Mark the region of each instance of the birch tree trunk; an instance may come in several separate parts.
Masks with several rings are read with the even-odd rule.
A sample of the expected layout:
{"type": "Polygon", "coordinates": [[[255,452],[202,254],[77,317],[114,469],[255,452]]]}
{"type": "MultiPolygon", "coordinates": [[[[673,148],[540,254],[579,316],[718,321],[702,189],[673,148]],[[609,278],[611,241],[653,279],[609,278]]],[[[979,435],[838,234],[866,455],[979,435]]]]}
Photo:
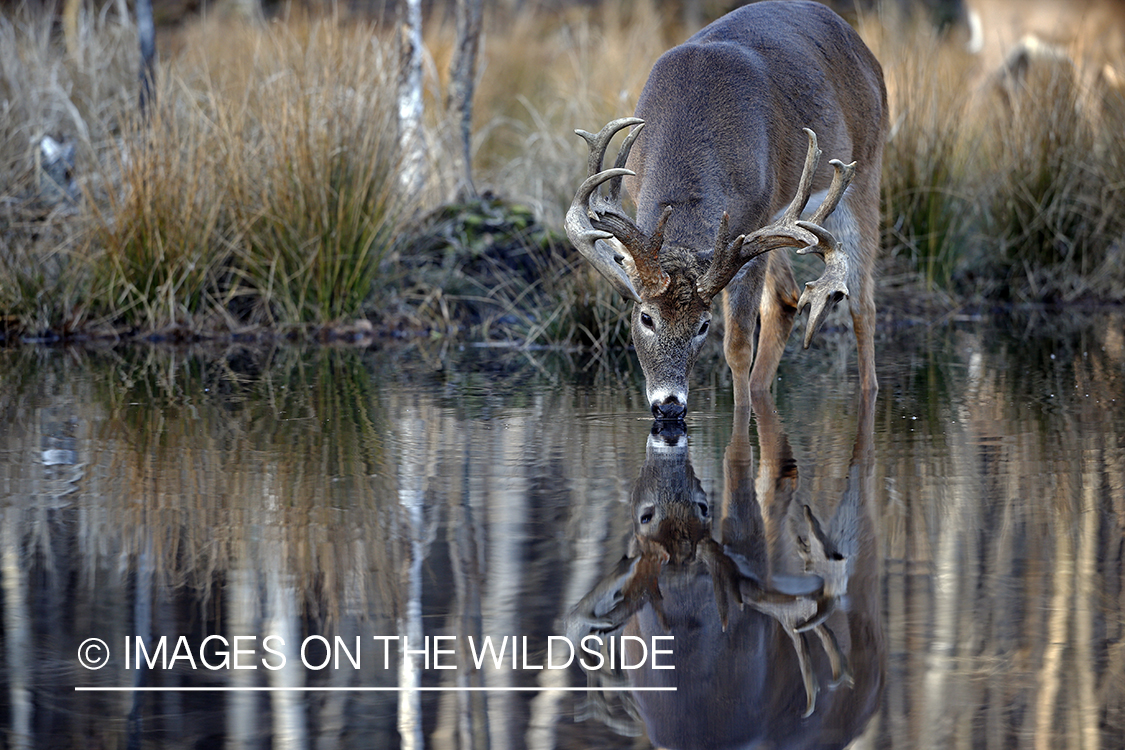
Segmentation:
{"type": "Polygon", "coordinates": [[[458,184],[458,200],[463,201],[478,197],[472,178],[472,149],[471,145],[472,125],[472,104],[474,96],[482,21],[482,0],[456,0],[456,51],[451,67],[450,87],[446,105],[449,112],[457,117],[459,124],[460,145],[461,149],[458,184]]]}
{"type": "Polygon", "coordinates": [[[425,181],[425,146],[422,134],[423,96],[422,59],[422,17],[420,0],[406,0],[399,4],[399,74],[397,91],[398,101],[398,126],[399,146],[403,157],[400,175],[400,185],[409,199],[417,195],[425,181]]]}

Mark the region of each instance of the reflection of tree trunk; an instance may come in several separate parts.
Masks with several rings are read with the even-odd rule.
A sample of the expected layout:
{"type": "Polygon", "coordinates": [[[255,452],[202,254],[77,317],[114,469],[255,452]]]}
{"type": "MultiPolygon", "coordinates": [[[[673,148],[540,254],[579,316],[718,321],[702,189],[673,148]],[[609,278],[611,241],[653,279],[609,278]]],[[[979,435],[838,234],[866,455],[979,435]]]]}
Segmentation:
{"type": "MultiPolygon", "coordinates": [[[[469,441],[464,459],[464,475],[459,492],[450,492],[449,536],[451,564],[456,594],[455,632],[462,641],[469,636],[479,643],[482,637],[481,587],[483,576],[481,569],[478,542],[479,529],[475,516],[469,485],[469,474],[478,466],[486,464],[487,457],[473,455],[475,442],[469,441]]],[[[487,705],[484,693],[456,692],[457,741],[455,746],[463,750],[488,747],[487,705]]],[[[457,687],[480,686],[480,675],[467,659],[462,658],[456,673],[457,687]]]]}
{"type": "Polygon", "coordinates": [[[263,549],[266,567],[270,572],[266,577],[268,616],[265,634],[278,636],[285,642],[283,647],[274,642],[274,649],[284,652],[286,659],[284,668],[268,671],[267,678],[271,686],[270,699],[273,728],[272,747],[281,749],[292,748],[304,748],[308,746],[305,716],[305,702],[300,693],[291,690],[304,685],[299,648],[301,633],[298,623],[297,597],[292,575],[283,572],[285,543],[276,537],[268,543],[269,550],[263,549]]]}
{"type": "MultiPolygon", "coordinates": [[[[149,653],[153,653],[152,631],[153,587],[154,586],[152,529],[146,526],[142,518],[141,525],[144,536],[143,549],[138,556],[134,600],[134,619],[133,626],[134,640],[141,639],[149,653]]],[[[128,719],[128,747],[138,749],[142,746],[143,728],[143,710],[145,699],[145,692],[134,692],[132,699],[132,704],[128,719]]],[[[136,669],[134,681],[134,686],[139,687],[145,685],[147,670],[139,664],[135,664],[136,669]]]]}
{"type": "MultiPolygon", "coordinates": [[[[398,555],[402,571],[399,582],[398,631],[409,649],[421,652],[426,642],[422,616],[423,568],[431,531],[426,516],[426,492],[428,480],[435,472],[437,442],[441,433],[438,417],[427,409],[424,415],[416,403],[412,409],[404,408],[402,412],[414,412],[414,416],[403,416],[398,422],[402,449],[399,461],[398,494],[399,506],[397,516],[399,523],[396,536],[407,544],[398,555]]],[[[422,725],[420,686],[422,677],[421,653],[404,657],[400,640],[399,653],[398,729],[404,750],[420,750],[425,746],[422,725]]]]}
{"type": "MultiPolygon", "coordinates": [[[[968,639],[973,628],[974,608],[964,605],[964,598],[979,590],[976,581],[963,579],[979,569],[970,519],[979,504],[979,494],[984,483],[979,471],[979,461],[971,449],[978,441],[955,438],[949,441],[945,482],[928,481],[936,495],[929,505],[941,509],[933,552],[932,603],[933,630],[928,649],[924,684],[927,697],[921,735],[929,747],[947,747],[956,731],[956,721],[965,715],[951,710],[952,704],[966,699],[962,691],[971,689],[958,681],[962,643],[968,639]]],[[[958,420],[962,424],[970,423],[971,415],[966,405],[962,404],[958,420]]]]}
{"type": "MultiPolygon", "coordinates": [[[[259,621],[258,605],[259,601],[257,574],[250,566],[230,570],[226,593],[226,600],[228,629],[227,640],[232,643],[234,636],[254,634],[257,630],[259,621]]],[[[226,721],[226,747],[232,750],[253,747],[257,740],[258,729],[256,704],[257,694],[250,692],[233,692],[227,696],[226,721]]],[[[244,688],[253,686],[256,670],[230,670],[230,683],[232,687],[244,688]]],[[[240,562],[248,566],[250,562],[243,547],[240,562]]]]}
{"type": "MultiPolygon", "coordinates": [[[[1056,547],[1050,578],[1054,580],[1054,592],[1048,604],[1048,621],[1045,636],[1046,646],[1039,675],[1039,692],[1035,713],[1035,748],[1042,750],[1055,746],[1054,735],[1056,704],[1060,686],[1060,676],[1063,669],[1063,656],[1067,646],[1069,610],[1067,605],[1072,597],[1072,583],[1074,572],[1074,553],[1069,525],[1057,514],[1054,520],[1056,547]]],[[[1067,507],[1066,495],[1054,499],[1055,507],[1067,507]]]]}
{"type": "Polygon", "coordinates": [[[19,520],[20,509],[9,506],[0,511],[0,577],[4,592],[4,638],[6,649],[6,676],[9,698],[9,727],[5,738],[9,747],[19,750],[34,747],[31,731],[32,705],[28,678],[32,674],[31,659],[30,616],[28,610],[28,591],[21,564],[19,533],[23,526],[19,520]]]}
{"type": "Polygon", "coordinates": [[[1099,748],[1100,701],[1097,696],[1096,678],[1097,660],[1092,647],[1098,637],[1096,628],[1098,592],[1097,587],[1097,559],[1100,513],[1098,502],[1102,463],[1102,450],[1097,439],[1085,438],[1078,443],[1085,448],[1082,452],[1082,485],[1077,555],[1075,617],[1075,642],[1076,654],[1072,665],[1078,682],[1077,713],[1079,741],[1078,746],[1091,749],[1099,748]]]}
{"type": "MultiPolygon", "coordinates": [[[[405,595],[398,628],[400,637],[406,638],[406,646],[412,650],[422,649],[424,642],[424,631],[422,619],[422,567],[424,559],[424,547],[419,535],[423,520],[422,501],[404,497],[400,490],[400,498],[411,534],[408,551],[404,563],[405,574],[400,589],[405,595]]],[[[401,656],[399,676],[398,728],[404,750],[421,750],[424,746],[421,716],[421,695],[417,688],[421,686],[420,655],[401,656]]]]}
{"type": "MultiPolygon", "coordinates": [[[[529,444],[528,423],[525,419],[511,419],[503,430],[492,430],[487,433],[496,440],[488,447],[495,459],[483,479],[489,531],[486,555],[486,568],[488,579],[482,609],[485,614],[482,631],[495,639],[510,635],[510,640],[519,640],[522,608],[520,603],[523,592],[525,565],[521,559],[527,513],[528,481],[522,471],[525,447],[529,444]]],[[[491,693],[488,708],[490,739],[494,747],[517,747],[520,743],[512,731],[512,720],[520,714],[516,707],[517,694],[510,692],[491,693]]],[[[507,687],[513,685],[515,672],[510,669],[510,663],[497,670],[490,659],[483,668],[486,684],[492,687],[507,687]]]]}
{"type": "Polygon", "coordinates": [[[262,541],[257,547],[263,570],[268,571],[264,576],[265,613],[263,635],[276,635],[282,640],[271,645],[285,655],[284,667],[267,671],[266,679],[272,689],[269,695],[272,719],[272,747],[277,748],[306,748],[308,744],[304,696],[292,689],[304,686],[304,669],[300,658],[301,628],[295,575],[291,569],[289,538],[291,533],[284,510],[285,497],[276,485],[280,466],[266,464],[263,468],[264,485],[260,492],[262,507],[262,541]]]}

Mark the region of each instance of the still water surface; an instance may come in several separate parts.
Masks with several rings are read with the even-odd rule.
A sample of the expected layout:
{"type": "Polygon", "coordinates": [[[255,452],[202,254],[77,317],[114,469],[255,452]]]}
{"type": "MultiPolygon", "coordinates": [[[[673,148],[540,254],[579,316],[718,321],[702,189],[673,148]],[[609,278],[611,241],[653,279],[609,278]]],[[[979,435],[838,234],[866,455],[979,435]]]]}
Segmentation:
{"type": "Polygon", "coordinates": [[[733,412],[725,367],[698,366],[686,435],[655,435],[630,361],[591,363],[507,350],[372,349],[0,351],[0,561],[3,655],[0,713],[7,747],[230,747],[639,748],[644,747],[1125,748],[1125,321],[1119,313],[1061,322],[1052,314],[1027,313],[1018,319],[969,319],[898,331],[881,344],[879,398],[867,403],[856,393],[847,340],[787,356],[773,401],[753,415],[733,412]]]}

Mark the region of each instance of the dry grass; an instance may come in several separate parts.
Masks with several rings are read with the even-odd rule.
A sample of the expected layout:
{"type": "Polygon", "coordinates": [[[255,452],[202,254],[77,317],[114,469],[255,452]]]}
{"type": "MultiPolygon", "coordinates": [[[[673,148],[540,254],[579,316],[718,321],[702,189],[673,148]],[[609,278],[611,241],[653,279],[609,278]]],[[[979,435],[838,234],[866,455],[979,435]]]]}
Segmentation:
{"type": "MultiPolygon", "coordinates": [[[[7,9],[0,19],[0,191],[0,310],[5,328],[29,333],[80,330],[236,330],[242,326],[319,327],[413,305],[419,325],[448,329],[449,301],[461,293],[483,302],[473,335],[514,337],[537,343],[608,347],[624,341],[622,301],[541,229],[523,231],[518,211],[507,224],[538,247],[553,246],[537,278],[515,273],[508,284],[469,277],[484,265],[496,280],[511,252],[478,262],[488,233],[447,241],[443,263],[452,264],[466,291],[424,280],[404,289],[403,263],[413,252],[415,218],[447,205],[456,188],[455,126],[443,110],[453,24],[428,25],[426,139],[431,153],[426,191],[406,206],[398,199],[394,115],[394,49],[385,32],[361,20],[289,19],[258,25],[230,20],[186,24],[161,67],[158,107],[148,123],[137,119],[134,28],[113,16],[85,19],[78,54],[68,56],[49,19],[7,9]],[[37,144],[46,133],[76,145],[79,200],[71,204],[47,201],[36,165],[37,144]]],[[[894,123],[884,162],[884,275],[968,297],[1023,301],[1122,300],[1123,147],[1113,135],[1125,101],[1113,72],[1120,50],[1065,48],[1070,66],[1038,57],[1019,80],[997,86],[994,56],[972,55],[925,27],[889,31],[868,17],[858,26],[884,65],[894,123]]],[[[556,230],[585,165],[585,144],[571,133],[630,113],[653,61],[689,33],[662,6],[608,2],[555,13],[494,14],[486,20],[473,147],[477,185],[532,209],[540,224],[556,230]]],[[[494,211],[489,201],[468,210],[460,226],[471,234],[474,211],[494,211]]]]}
{"type": "Polygon", "coordinates": [[[189,52],[169,68],[159,99],[163,103],[147,128],[130,139],[134,153],[122,154],[122,197],[111,196],[108,214],[100,221],[96,245],[105,250],[104,277],[94,293],[108,315],[136,309],[145,326],[189,323],[209,314],[227,317],[226,324],[324,324],[358,316],[376,281],[380,262],[391,247],[398,211],[394,110],[386,106],[395,76],[368,28],[319,23],[231,27],[227,20],[221,33],[214,27],[204,28],[185,45],[189,52]]]}
{"type": "Polygon", "coordinates": [[[884,249],[893,270],[913,274],[921,285],[958,293],[963,297],[1019,302],[1125,301],[1125,273],[1121,264],[1125,219],[1121,178],[1122,146],[1111,124],[1119,117],[1123,88],[1111,78],[1116,52],[1110,49],[1028,39],[1019,58],[1020,43],[977,55],[921,26],[898,32],[868,22],[861,29],[885,68],[893,125],[884,162],[884,249]]]}

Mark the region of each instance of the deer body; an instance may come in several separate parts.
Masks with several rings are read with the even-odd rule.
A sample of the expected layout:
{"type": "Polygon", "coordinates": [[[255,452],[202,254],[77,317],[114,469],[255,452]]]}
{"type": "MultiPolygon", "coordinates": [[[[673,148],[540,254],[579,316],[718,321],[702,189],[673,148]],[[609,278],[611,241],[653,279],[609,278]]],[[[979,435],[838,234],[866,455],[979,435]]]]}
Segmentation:
{"type": "Polygon", "coordinates": [[[886,96],[880,65],[855,32],[836,14],[816,2],[764,2],[745,6],[721,18],[663,56],[655,64],[638,103],[635,120],[620,120],[606,128],[643,122],[622,147],[617,169],[599,172],[608,137],[585,135],[591,146],[591,175],[610,182],[611,203],[594,203],[579,190],[594,233],[576,237],[568,214],[568,229],[579,248],[625,293],[636,300],[632,316],[633,342],[646,377],[648,397],[656,418],[680,418],[685,413],[690,369],[707,335],[713,298],[722,290],[725,325],[724,351],[733,374],[735,405],[748,405],[751,392],[770,388],[799,306],[813,305],[806,341],[838,298],[849,295],[863,390],[877,390],[873,345],[875,317],[872,275],[878,245],[880,170],[887,123],[886,96]],[[809,285],[801,301],[787,256],[769,251],[781,247],[808,247],[826,257],[826,277],[809,285]],[[638,209],[634,226],[620,216],[617,181],[622,178],[638,209]],[[827,197],[809,224],[798,220],[811,192],[827,190],[827,197]],[[858,163],[852,175],[841,163],[817,169],[817,142],[834,158],[858,163]],[[817,137],[808,146],[802,128],[813,130],[817,137]],[[754,333],[760,323],[756,361],[754,333]],[[627,259],[618,268],[613,255],[627,259]],[[769,224],[784,210],[783,221],[769,224]]]}

